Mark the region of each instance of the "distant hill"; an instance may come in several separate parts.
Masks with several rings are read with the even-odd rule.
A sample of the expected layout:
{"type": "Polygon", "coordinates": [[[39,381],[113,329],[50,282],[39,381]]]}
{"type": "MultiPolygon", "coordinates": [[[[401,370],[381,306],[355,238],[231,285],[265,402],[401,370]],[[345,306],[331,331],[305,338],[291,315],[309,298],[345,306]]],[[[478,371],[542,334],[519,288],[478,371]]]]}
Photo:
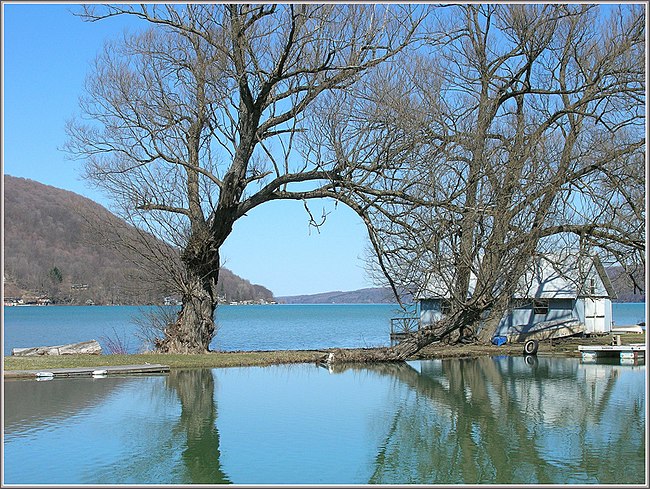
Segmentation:
{"type": "Polygon", "coordinates": [[[346,292],[338,291],[307,295],[277,297],[276,300],[281,303],[292,304],[339,304],[372,303],[376,304],[385,303],[397,303],[390,288],[377,287],[375,288],[366,288],[358,290],[346,292]]]}
{"type": "MultiPolygon", "coordinates": [[[[22,178],[4,175],[4,297],[32,297],[45,295],[60,303],[82,304],[91,301],[97,304],[142,304],[159,303],[172,291],[159,281],[154,281],[130,264],[131,260],[98,242],[90,226],[101,224],[126,234],[135,233],[135,229],[100,205],[78,194],[22,178]],[[96,218],[99,222],[88,224],[91,218],[96,218]]],[[[220,294],[228,301],[273,299],[273,292],[260,285],[255,285],[222,268],[220,275],[220,294]]],[[[152,242],[161,244],[151,236],[152,242]]]]}
{"type": "Polygon", "coordinates": [[[635,281],[643,289],[641,290],[635,289],[634,285],[629,277],[628,278],[621,267],[614,267],[606,270],[608,275],[617,294],[616,302],[645,302],[645,283],[643,271],[640,271],[634,275],[635,281]]]}

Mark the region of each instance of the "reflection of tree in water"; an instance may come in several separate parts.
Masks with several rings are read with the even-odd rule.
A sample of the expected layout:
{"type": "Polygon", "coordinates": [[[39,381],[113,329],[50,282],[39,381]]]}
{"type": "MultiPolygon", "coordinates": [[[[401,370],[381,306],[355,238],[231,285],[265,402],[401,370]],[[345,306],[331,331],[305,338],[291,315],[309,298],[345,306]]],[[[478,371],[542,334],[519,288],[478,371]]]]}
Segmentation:
{"type": "Polygon", "coordinates": [[[182,453],[182,458],[187,474],[183,482],[217,484],[230,482],[222,470],[220,463],[220,437],[216,425],[217,413],[216,402],[214,398],[215,383],[211,369],[192,369],[190,370],[171,370],[166,384],[177,393],[181,403],[181,416],[174,432],[184,432],[186,436],[186,446],[182,453]]]}
{"type": "Polygon", "coordinates": [[[4,429],[5,435],[15,432],[22,432],[46,423],[50,425],[56,423],[65,424],[68,418],[76,415],[81,411],[103,403],[129,381],[125,379],[102,379],[74,378],[60,379],[44,382],[16,380],[9,380],[4,382],[4,429]]]}
{"type": "MultiPolygon", "coordinates": [[[[422,364],[422,374],[404,363],[366,367],[396,378],[410,388],[411,394],[396,409],[385,439],[378,451],[370,483],[565,483],[574,476],[590,483],[623,481],[619,477],[643,478],[643,468],[636,468],[625,476],[611,473],[612,466],[624,467],[632,445],[644,448],[645,419],[639,407],[631,400],[629,409],[620,412],[619,418],[611,420],[611,396],[618,377],[616,370],[608,370],[605,378],[598,379],[598,396],[594,398],[593,382],[583,382],[578,377],[576,368],[549,370],[547,361],[527,368],[520,357],[499,363],[490,357],[472,360],[451,360],[422,364]],[[593,436],[602,426],[611,433],[606,450],[594,443],[593,436]],[[513,361],[519,361],[522,368],[513,368],[513,361]]],[[[643,463],[643,450],[637,462],[643,463]]]]}

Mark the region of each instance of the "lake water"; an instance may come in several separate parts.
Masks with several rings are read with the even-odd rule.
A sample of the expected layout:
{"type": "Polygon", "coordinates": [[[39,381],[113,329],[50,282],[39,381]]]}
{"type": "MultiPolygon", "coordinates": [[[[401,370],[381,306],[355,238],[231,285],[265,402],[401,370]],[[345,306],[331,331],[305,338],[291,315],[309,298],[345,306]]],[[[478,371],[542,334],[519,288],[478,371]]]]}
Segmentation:
{"type": "Polygon", "coordinates": [[[192,483],[281,484],[646,484],[646,366],[583,364],[579,359],[542,357],[528,365],[522,356],[422,361],[332,371],[313,365],[181,370],[159,376],[56,379],[48,381],[5,381],[4,484],[187,484],[192,483]]]}
{"type": "MultiPolygon", "coordinates": [[[[383,304],[379,305],[278,305],[220,306],[216,313],[218,332],[211,344],[211,349],[228,351],[247,350],[280,350],[384,346],[389,344],[390,318],[399,314],[395,305],[383,304]]],[[[71,306],[19,307],[4,307],[5,320],[4,335],[4,355],[10,355],[11,348],[63,344],[97,339],[105,350],[105,337],[123,339],[132,353],[141,349],[142,345],[134,318],[145,312],[157,311],[157,307],[115,306],[71,306]]],[[[174,310],[175,306],[168,306],[167,310],[174,310]]]]}
{"type": "MultiPolygon", "coordinates": [[[[388,304],[372,305],[338,305],[281,305],[219,306],[216,315],[219,330],[211,345],[211,349],[228,351],[245,350],[272,350],[371,347],[389,345],[389,318],[401,315],[395,305],[388,304]]],[[[138,336],[138,327],[133,320],[144,311],[155,311],[154,307],[120,306],[72,306],[18,307],[4,307],[4,355],[11,355],[11,348],[66,344],[97,339],[106,352],[106,338],[121,339],[130,352],[134,353],[142,349],[143,342],[138,336]]],[[[616,325],[635,324],[645,319],[645,303],[627,304],[613,304],[613,316],[616,325]]]]}
{"type": "Polygon", "coordinates": [[[645,322],[647,317],[645,307],[645,303],[613,303],[612,308],[613,318],[615,326],[624,326],[638,324],[642,322],[645,322]]]}

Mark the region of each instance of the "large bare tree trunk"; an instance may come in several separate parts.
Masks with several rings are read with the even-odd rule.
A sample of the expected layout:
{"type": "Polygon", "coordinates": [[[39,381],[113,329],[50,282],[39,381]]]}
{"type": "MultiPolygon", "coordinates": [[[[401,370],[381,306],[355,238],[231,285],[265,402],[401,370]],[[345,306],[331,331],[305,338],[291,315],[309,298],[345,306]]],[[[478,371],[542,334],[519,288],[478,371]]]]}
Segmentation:
{"type": "Polygon", "coordinates": [[[165,330],[165,337],[155,345],[158,351],[164,353],[204,353],[208,351],[216,330],[214,319],[214,314],[218,303],[217,288],[220,267],[218,245],[213,239],[203,238],[199,239],[195,237],[191,238],[182,258],[187,268],[187,276],[185,280],[181,307],[176,322],[168,326],[165,330]]]}
{"type": "Polygon", "coordinates": [[[181,309],[176,322],[168,326],[165,330],[165,337],[155,345],[158,351],[162,353],[204,353],[209,351],[209,346],[215,332],[214,314],[217,304],[215,298],[199,282],[195,282],[187,296],[183,298],[181,309]]]}

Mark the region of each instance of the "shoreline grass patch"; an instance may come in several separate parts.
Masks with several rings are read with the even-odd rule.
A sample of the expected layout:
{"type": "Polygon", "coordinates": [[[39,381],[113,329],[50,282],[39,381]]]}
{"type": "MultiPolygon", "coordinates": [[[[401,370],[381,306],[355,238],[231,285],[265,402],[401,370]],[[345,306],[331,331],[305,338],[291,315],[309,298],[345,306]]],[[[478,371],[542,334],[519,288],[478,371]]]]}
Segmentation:
{"type": "Polygon", "coordinates": [[[317,361],[326,354],[322,351],[261,351],[239,352],[212,352],[204,354],[162,354],[152,353],[130,354],[86,355],[72,355],[28,357],[4,356],[4,370],[39,370],[51,368],[67,368],[90,367],[143,364],[159,364],[166,365],[172,368],[213,368],[247,366],[261,366],[288,363],[309,363],[317,361]]]}
{"type": "MultiPolygon", "coordinates": [[[[129,354],[84,355],[39,356],[35,357],[4,356],[4,371],[25,370],[41,370],[51,368],[71,368],[147,364],[157,364],[166,365],[172,368],[214,368],[252,366],[262,366],[297,363],[313,363],[323,360],[332,349],[319,350],[292,350],[213,352],[202,354],[167,354],[151,353],[129,354]]],[[[505,355],[523,355],[523,343],[507,344],[499,347],[492,345],[448,345],[439,343],[430,345],[419,352],[412,360],[505,355]]],[[[579,357],[578,345],[610,345],[612,340],[611,334],[587,337],[571,337],[540,342],[538,355],[567,356],[579,357]]],[[[620,336],[623,344],[646,343],[646,334],[625,334],[620,336]]],[[[350,350],[368,350],[363,348],[350,350]]]]}

